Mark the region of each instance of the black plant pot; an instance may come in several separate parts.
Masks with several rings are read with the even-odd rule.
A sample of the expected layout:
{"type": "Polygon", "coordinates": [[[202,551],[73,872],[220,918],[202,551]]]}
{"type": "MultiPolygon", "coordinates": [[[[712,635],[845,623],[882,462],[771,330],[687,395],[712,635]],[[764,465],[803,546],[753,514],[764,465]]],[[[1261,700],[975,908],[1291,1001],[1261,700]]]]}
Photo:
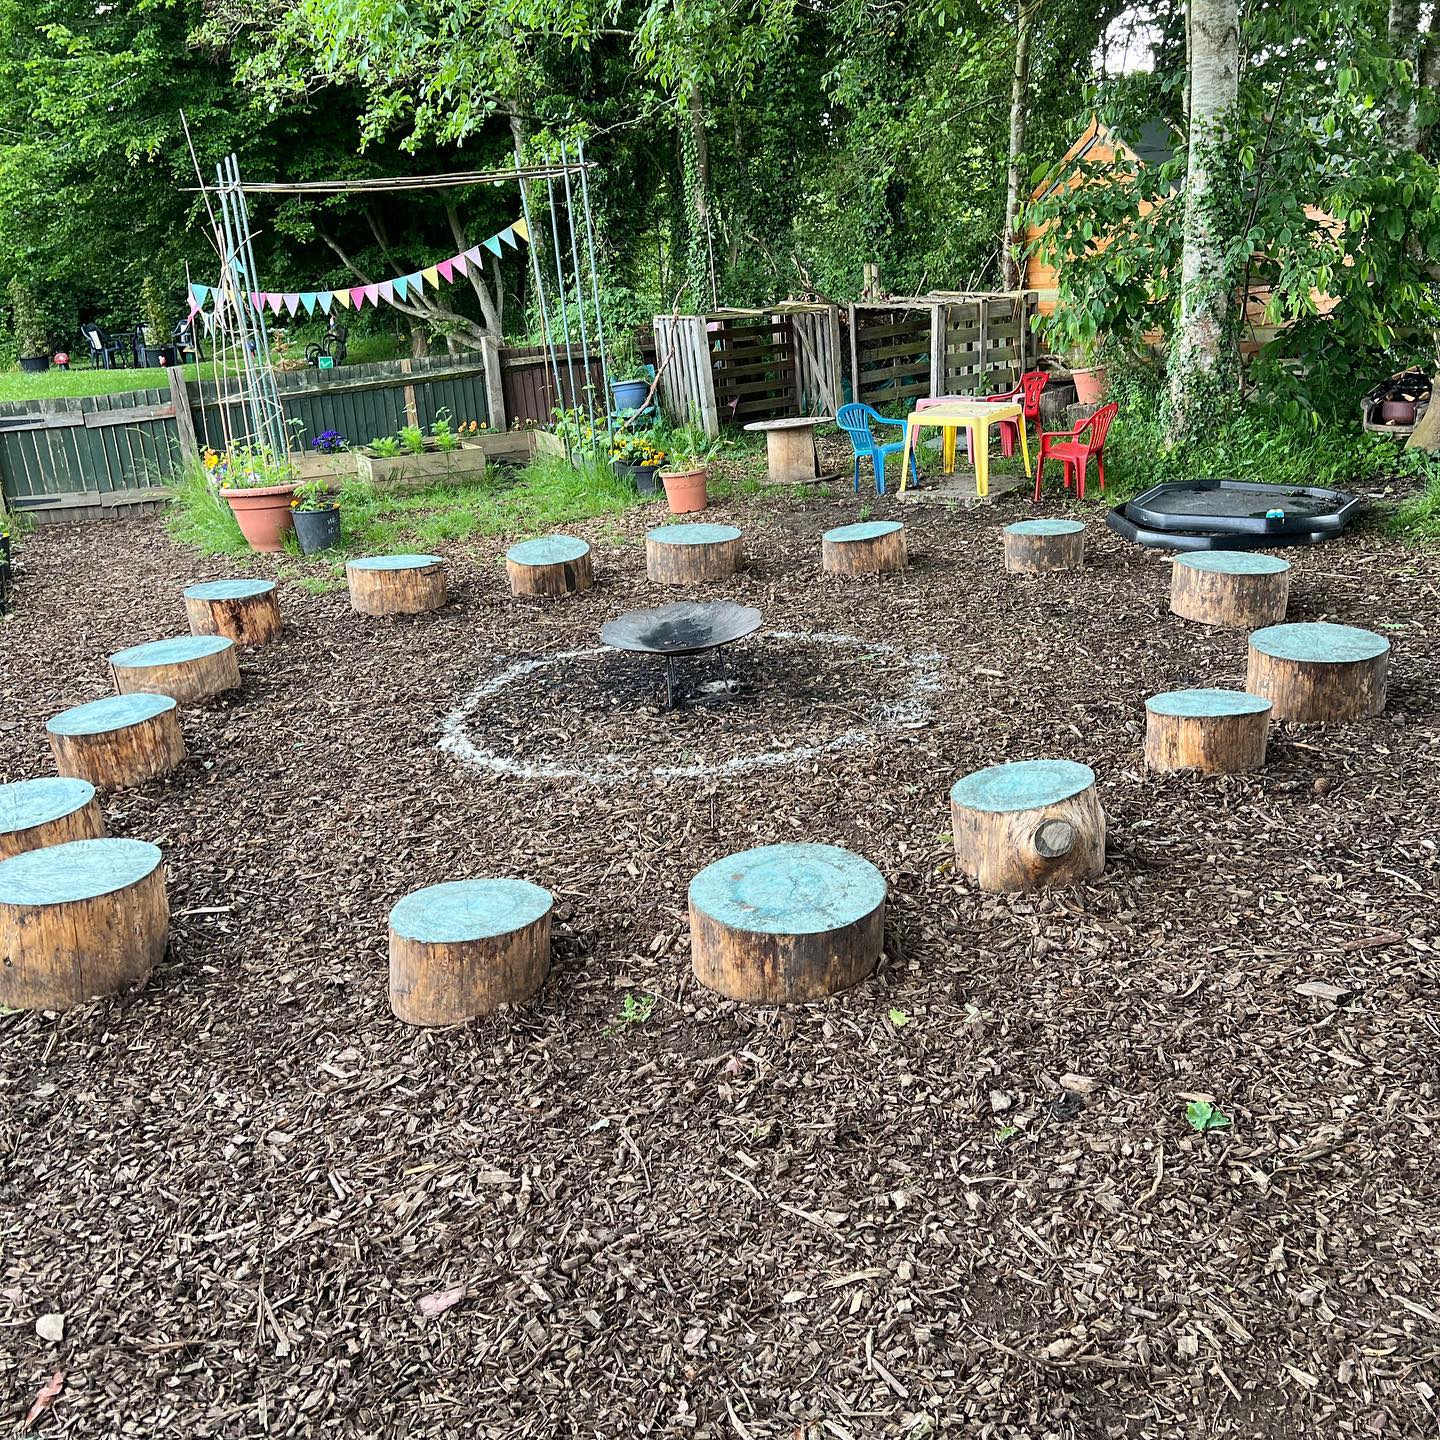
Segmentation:
{"type": "Polygon", "coordinates": [[[141,344],[136,348],[137,365],[144,367],[160,367],[177,364],[175,347],[169,346],[156,346],[141,344]]]}
{"type": "Polygon", "coordinates": [[[41,373],[48,370],[51,362],[49,356],[19,356],[19,365],[22,372],[27,373],[41,373]]]}
{"type": "Polygon", "coordinates": [[[613,462],[616,473],[632,481],[640,494],[658,494],[662,488],[657,480],[658,467],[639,467],[617,462],[613,462]]]}
{"type": "Polygon", "coordinates": [[[341,535],[341,516],[339,508],[333,506],[322,510],[293,512],[294,526],[301,552],[308,555],[332,548],[339,543],[341,535]]]}

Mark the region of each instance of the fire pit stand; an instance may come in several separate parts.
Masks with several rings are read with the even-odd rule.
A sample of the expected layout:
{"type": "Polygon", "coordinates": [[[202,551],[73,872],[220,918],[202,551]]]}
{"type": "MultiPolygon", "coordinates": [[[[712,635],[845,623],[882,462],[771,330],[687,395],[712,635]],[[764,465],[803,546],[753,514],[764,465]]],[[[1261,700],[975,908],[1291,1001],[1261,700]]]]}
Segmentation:
{"type": "Polygon", "coordinates": [[[717,650],[754,632],[761,624],[760,610],[725,600],[711,603],[683,602],[632,612],[607,621],[601,628],[601,640],[610,647],[634,653],[662,655],[666,662],[666,709],[675,708],[674,662],[677,657],[717,650]]]}

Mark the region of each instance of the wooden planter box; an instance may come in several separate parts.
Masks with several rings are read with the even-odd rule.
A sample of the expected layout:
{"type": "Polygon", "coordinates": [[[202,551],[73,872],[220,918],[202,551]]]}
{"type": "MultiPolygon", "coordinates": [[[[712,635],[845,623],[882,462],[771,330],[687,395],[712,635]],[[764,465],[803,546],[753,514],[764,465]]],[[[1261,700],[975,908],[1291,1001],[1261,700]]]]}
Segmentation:
{"type": "Polygon", "coordinates": [[[466,484],[478,479],[484,472],[487,462],[486,452],[479,443],[466,440],[453,450],[429,450],[420,454],[407,453],[391,457],[377,456],[365,448],[356,452],[359,477],[380,490],[403,488],[420,488],[437,484],[466,484]]]}
{"type": "Polygon", "coordinates": [[[357,457],[355,451],[343,451],[331,454],[308,452],[295,455],[292,460],[297,480],[308,481],[320,478],[327,478],[333,481],[336,487],[346,479],[354,477],[358,472],[357,457]]]}

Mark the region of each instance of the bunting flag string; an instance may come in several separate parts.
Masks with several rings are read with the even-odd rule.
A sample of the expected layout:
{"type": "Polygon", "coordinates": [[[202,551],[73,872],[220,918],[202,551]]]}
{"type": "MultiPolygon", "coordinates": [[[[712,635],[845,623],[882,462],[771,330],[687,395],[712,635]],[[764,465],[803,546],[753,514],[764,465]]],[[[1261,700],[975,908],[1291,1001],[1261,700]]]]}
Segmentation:
{"type": "MultiPolygon", "coordinates": [[[[523,219],[517,219],[513,224],[457,254],[414,272],[374,283],[333,289],[290,292],[246,291],[252,309],[258,313],[268,308],[276,317],[283,312],[294,318],[302,312],[312,317],[319,313],[329,317],[335,306],[360,311],[366,303],[377,308],[381,303],[402,304],[424,295],[427,287],[433,290],[469,275],[471,265],[483,270],[485,251],[502,259],[506,247],[518,249],[521,241],[530,242],[529,231],[523,219]]],[[[207,328],[213,323],[205,307],[218,307],[225,303],[225,287],[190,283],[188,322],[203,314],[207,328]]]]}

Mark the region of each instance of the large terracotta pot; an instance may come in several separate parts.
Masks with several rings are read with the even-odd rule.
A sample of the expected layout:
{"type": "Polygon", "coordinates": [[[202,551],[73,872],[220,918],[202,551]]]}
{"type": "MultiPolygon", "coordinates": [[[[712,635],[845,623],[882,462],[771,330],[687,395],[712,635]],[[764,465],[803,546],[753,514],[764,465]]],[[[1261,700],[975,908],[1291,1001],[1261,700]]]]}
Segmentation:
{"type": "Polygon", "coordinates": [[[281,552],[285,534],[294,527],[290,505],[295,487],[293,483],[277,486],[226,490],[222,491],[248,543],[257,551],[281,552]]]}
{"type": "Polygon", "coordinates": [[[1087,369],[1077,369],[1071,372],[1076,391],[1077,404],[1098,404],[1103,402],[1107,387],[1107,374],[1104,366],[1087,369]]]}
{"type": "Polygon", "coordinates": [[[690,470],[671,472],[662,471],[660,477],[663,483],[669,508],[672,513],[687,513],[704,510],[707,503],[706,486],[707,470],[704,466],[690,470]]]}

